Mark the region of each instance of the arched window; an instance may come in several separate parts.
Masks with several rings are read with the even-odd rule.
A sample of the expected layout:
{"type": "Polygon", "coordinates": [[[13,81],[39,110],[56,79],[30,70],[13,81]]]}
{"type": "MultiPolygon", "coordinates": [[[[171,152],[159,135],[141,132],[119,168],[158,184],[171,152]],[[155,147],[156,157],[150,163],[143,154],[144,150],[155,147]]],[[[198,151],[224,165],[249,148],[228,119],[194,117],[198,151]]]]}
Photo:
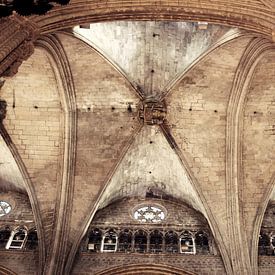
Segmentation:
{"type": "Polygon", "coordinates": [[[163,237],[162,233],[158,230],[154,230],[150,235],[150,240],[149,251],[153,253],[161,253],[163,250],[163,237]]]}
{"type": "Polygon", "coordinates": [[[119,235],[118,242],[118,251],[123,252],[128,252],[132,251],[132,234],[128,229],[124,229],[119,235]]]}
{"type": "Polygon", "coordinates": [[[6,249],[23,249],[27,238],[27,230],[22,228],[19,229],[12,232],[8,242],[6,246],[6,249]]]}
{"type": "Polygon", "coordinates": [[[146,232],[142,230],[138,230],[135,234],[134,241],[134,251],[139,253],[143,253],[147,252],[147,236],[146,232]]]}
{"type": "Polygon", "coordinates": [[[102,241],[102,247],[101,251],[104,252],[115,252],[117,249],[117,242],[118,238],[117,235],[113,229],[109,229],[104,235],[102,241]]]}
{"type": "Polygon", "coordinates": [[[259,237],[258,250],[259,255],[272,255],[272,249],[270,243],[270,238],[267,234],[263,233],[261,233],[259,237]]]}
{"type": "Polygon", "coordinates": [[[202,231],[196,232],[195,237],[196,253],[205,254],[209,254],[210,250],[209,249],[209,244],[208,237],[206,233],[202,231]]]}
{"type": "Polygon", "coordinates": [[[191,233],[187,231],[186,231],[182,233],[180,237],[180,253],[190,254],[194,254],[196,253],[196,249],[194,241],[194,239],[191,233]]]}
{"type": "Polygon", "coordinates": [[[3,229],[1,229],[0,232],[0,249],[5,249],[6,246],[9,239],[11,235],[11,231],[7,228],[3,229]]]}
{"type": "Polygon", "coordinates": [[[179,240],[178,235],[174,232],[172,231],[170,231],[166,233],[165,238],[165,251],[169,253],[178,253],[179,244],[179,240]]]}
{"type": "Polygon", "coordinates": [[[30,250],[34,250],[37,249],[38,245],[38,238],[36,229],[33,229],[28,232],[28,233],[26,245],[26,249],[30,250]]]}
{"type": "Polygon", "coordinates": [[[90,231],[88,245],[88,250],[92,252],[99,252],[101,248],[102,236],[102,234],[100,230],[98,229],[94,229],[90,231]]]}

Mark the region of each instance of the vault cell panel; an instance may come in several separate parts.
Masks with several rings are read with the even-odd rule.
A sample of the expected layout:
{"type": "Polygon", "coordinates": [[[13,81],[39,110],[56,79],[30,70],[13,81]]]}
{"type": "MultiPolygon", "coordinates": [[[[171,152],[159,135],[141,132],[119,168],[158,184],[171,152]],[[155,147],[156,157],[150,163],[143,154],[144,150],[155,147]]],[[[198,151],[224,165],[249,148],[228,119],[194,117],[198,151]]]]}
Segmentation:
{"type": "Polygon", "coordinates": [[[206,29],[201,29],[197,23],[183,22],[126,22],[115,22],[96,23],[90,25],[90,29],[86,29],[75,27],[74,31],[89,41],[101,52],[121,68],[125,73],[133,85],[142,91],[145,96],[158,96],[164,91],[166,87],[176,76],[182,72],[214,43],[231,29],[227,27],[208,24],[206,29]]]}

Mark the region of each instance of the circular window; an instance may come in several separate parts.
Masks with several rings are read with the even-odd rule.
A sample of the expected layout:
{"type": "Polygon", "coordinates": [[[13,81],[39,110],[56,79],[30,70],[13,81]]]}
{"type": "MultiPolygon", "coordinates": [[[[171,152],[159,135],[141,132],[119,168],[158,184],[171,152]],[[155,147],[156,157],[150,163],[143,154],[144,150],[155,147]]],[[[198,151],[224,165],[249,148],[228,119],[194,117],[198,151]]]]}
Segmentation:
{"type": "Polygon", "coordinates": [[[0,217],[1,217],[7,214],[11,211],[11,207],[10,204],[4,201],[0,201],[0,217]]]}
{"type": "Polygon", "coordinates": [[[143,205],[141,206],[140,206],[135,209],[133,214],[134,218],[135,219],[141,222],[146,223],[157,223],[163,221],[166,215],[165,216],[165,211],[161,206],[151,205],[143,205]]]}

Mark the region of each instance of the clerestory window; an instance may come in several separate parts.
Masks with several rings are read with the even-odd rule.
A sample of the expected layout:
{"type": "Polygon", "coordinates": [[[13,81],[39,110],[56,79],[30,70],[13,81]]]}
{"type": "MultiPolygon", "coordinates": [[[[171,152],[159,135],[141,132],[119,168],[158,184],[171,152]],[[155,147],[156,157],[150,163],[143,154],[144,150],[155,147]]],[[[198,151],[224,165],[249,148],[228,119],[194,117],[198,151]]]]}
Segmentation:
{"type": "Polygon", "coordinates": [[[103,237],[101,251],[104,252],[113,252],[117,251],[117,245],[118,237],[116,233],[112,228],[105,233],[103,237]]]}
{"type": "Polygon", "coordinates": [[[27,231],[25,229],[21,228],[20,229],[13,231],[12,232],[10,236],[9,240],[6,246],[6,249],[23,249],[27,238],[27,231]]]}
{"type": "Polygon", "coordinates": [[[91,231],[89,235],[88,246],[88,250],[92,252],[99,252],[101,248],[102,236],[102,234],[100,230],[96,228],[91,231]]]}
{"type": "Polygon", "coordinates": [[[180,236],[180,253],[191,254],[196,254],[196,248],[193,235],[190,232],[186,231],[180,236]]]}

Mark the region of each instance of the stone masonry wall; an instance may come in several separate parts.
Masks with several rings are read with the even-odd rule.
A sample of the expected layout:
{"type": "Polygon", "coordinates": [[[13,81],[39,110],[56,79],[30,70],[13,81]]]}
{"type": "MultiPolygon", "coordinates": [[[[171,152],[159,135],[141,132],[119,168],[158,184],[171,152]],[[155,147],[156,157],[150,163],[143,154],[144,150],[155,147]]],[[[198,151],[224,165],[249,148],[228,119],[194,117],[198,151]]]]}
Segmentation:
{"type": "Polygon", "coordinates": [[[175,226],[185,228],[199,228],[209,230],[207,222],[203,215],[197,211],[180,202],[173,202],[165,200],[157,199],[147,199],[129,198],[125,198],[106,207],[100,210],[98,210],[91,224],[91,227],[95,227],[98,225],[109,226],[113,225],[117,226],[121,225],[128,226],[140,225],[140,222],[133,218],[133,213],[134,209],[140,205],[144,204],[148,204],[152,203],[164,207],[167,212],[166,217],[160,225],[156,224],[156,227],[173,227],[175,226]]]}
{"type": "Polygon", "coordinates": [[[184,270],[193,272],[200,275],[224,275],[225,272],[222,260],[219,256],[215,256],[183,255],[147,255],[145,256],[138,253],[133,254],[117,253],[116,254],[110,253],[98,253],[92,255],[88,253],[83,253],[76,259],[76,263],[72,271],[72,275],[93,275],[97,272],[112,267],[131,264],[147,264],[162,264],[180,268],[184,270]]]}
{"type": "Polygon", "coordinates": [[[19,275],[38,275],[38,252],[36,251],[31,252],[29,251],[0,251],[0,264],[5,267],[9,269],[19,275]]]}

